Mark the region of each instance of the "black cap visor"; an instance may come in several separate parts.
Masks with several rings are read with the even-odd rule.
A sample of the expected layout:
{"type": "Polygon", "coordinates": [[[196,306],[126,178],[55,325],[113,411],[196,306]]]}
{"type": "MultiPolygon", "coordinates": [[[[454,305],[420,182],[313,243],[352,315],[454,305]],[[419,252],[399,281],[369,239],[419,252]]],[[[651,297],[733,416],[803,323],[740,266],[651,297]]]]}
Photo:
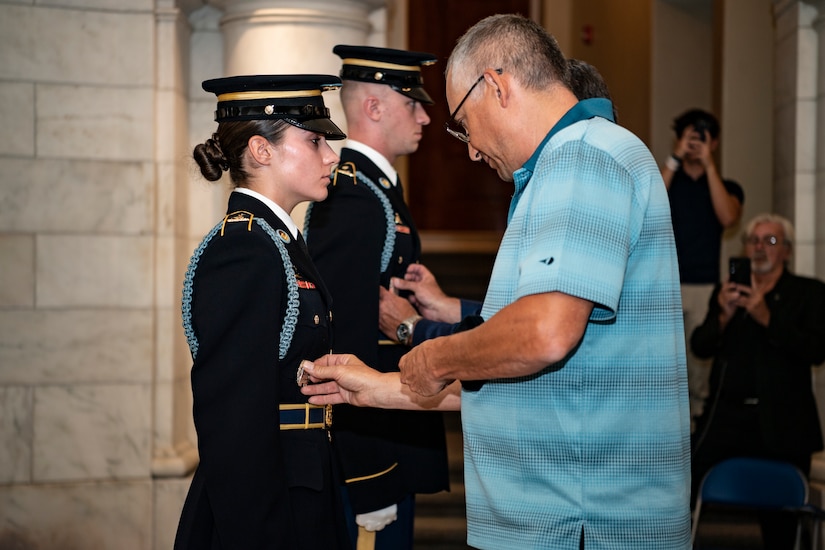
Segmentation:
{"type": "Polygon", "coordinates": [[[425,90],[420,87],[413,87],[409,88],[392,85],[391,88],[405,96],[427,105],[433,105],[434,102],[425,90]]]}
{"type": "Polygon", "coordinates": [[[327,140],[341,140],[347,138],[346,134],[341,131],[341,129],[328,118],[322,118],[303,120],[298,120],[291,118],[284,118],[283,120],[288,123],[299,128],[316,133],[324,135],[327,140]]]}

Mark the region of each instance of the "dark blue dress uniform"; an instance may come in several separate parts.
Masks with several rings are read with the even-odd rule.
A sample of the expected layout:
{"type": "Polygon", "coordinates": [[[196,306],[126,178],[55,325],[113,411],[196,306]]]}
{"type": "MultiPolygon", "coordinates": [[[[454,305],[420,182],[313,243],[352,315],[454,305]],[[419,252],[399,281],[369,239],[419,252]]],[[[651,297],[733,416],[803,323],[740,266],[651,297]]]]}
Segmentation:
{"type": "MultiPolygon", "coordinates": [[[[301,241],[293,237],[282,220],[261,199],[239,192],[231,193],[226,216],[207,236],[194,254],[185,279],[183,306],[184,325],[193,357],[191,376],[200,461],[185,502],[175,542],[175,549],[349,549],[339,490],[341,478],[329,433],[331,407],[309,406],[296,380],[300,361],[328,354],[331,344],[331,297],[301,241]]],[[[312,121],[297,121],[312,126],[312,121]]]]}
{"type": "MultiPolygon", "coordinates": [[[[363,153],[344,147],[327,200],[310,204],[305,221],[305,234],[312,258],[329,287],[335,303],[335,353],[353,353],[367,364],[383,372],[397,372],[399,358],[410,349],[394,343],[379,331],[378,284],[388,288],[390,277],[403,277],[409,264],[419,261],[421,251],[419,235],[403,197],[403,190],[363,153]]],[[[334,433],[346,481],[346,489],[355,514],[372,512],[410,498],[416,493],[431,493],[449,489],[448,471],[443,419],[441,413],[387,410],[337,406],[334,433]]],[[[433,60],[429,54],[356,46],[336,46],[334,52],[343,58],[342,78],[387,84],[400,93],[424,103],[433,103],[421,86],[419,67],[424,60],[433,60]]],[[[411,543],[412,533],[407,533],[407,539],[384,543],[381,539],[408,521],[411,530],[412,517],[402,518],[403,509],[399,505],[399,520],[378,533],[377,546],[385,548],[403,548],[411,543]]]]}

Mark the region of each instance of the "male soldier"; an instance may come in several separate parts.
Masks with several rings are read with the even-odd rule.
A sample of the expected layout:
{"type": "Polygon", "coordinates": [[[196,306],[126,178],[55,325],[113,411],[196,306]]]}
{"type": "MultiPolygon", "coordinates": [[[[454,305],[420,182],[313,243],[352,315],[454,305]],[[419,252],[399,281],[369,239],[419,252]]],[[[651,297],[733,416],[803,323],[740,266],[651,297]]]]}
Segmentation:
{"type": "MultiPolygon", "coordinates": [[[[399,358],[410,348],[398,344],[378,331],[379,284],[387,289],[391,277],[403,277],[408,266],[420,259],[420,241],[393,164],[399,157],[417,151],[423,128],[431,121],[422,105],[434,103],[422,86],[421,66],[435,62],[435,55],[384,48],[338,45],[332,51],[343,59],[341,100],[347,120],[349,139],[341,152],[341,160],[326,200],[309,206],[304,232],[312,258],[332,293],[334,310],[335,352],[354,353],[382,371],[397,371],[399,358]]],[[[375,548],[398,550],[412,547],[415,493],[434,493],[449,488],[444,428],[441,413],[418,413],[345,407],[336,410],[335,435],[346,480],[352,532],[358,531],[358,548],[368,548],[374,538],[375,548]]]]}

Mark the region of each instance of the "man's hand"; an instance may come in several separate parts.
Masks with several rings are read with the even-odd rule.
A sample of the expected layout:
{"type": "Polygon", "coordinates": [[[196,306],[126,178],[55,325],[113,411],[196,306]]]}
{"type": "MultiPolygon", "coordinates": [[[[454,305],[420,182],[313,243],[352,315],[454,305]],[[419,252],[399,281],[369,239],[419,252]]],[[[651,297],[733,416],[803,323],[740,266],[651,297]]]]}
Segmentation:
{"type": "Polygon", "coordinates": [[[678,159],[684,160],[687,153],[692,151],[691,143],[696,140],[697,134],[690,129],[686,129],[682,134],[682,136],[676,141],[673,153],[672,154],[678,159]]]}
{"type": "Polygon", "coordinates": [[[404,355],[399,362],[400,373],[400,381],[409,387],[409,389],[418,394],[427,397],[436,395],[440,392],[454,380],[443,381],[436,378],[433,373],[427,362],[427,347],[432,344],[432,341],[426,341],[413,348],[410,352],[404,355]]]}
{"type": "MultiPolygon", "coordinates": [[[[700,161],[706,170],[714,166],[714,159],[712,154],[711,139],[710,133],[708,130],[704,130],[704,140],[698,139],[691,139],[689,142],[689,146],[692,156],[700,161]]],[[[694,130],[689,133],[695,136],[700,135],[694,130]]]]}
{"type": "Polygon", "coordinates": [[[330,354],[313,361],[303,361],[304,370],[314,383],[301,388],[302,394],[310,396],[309,402],[316,405],[336,404],[347,403],[358,406],[412,410],[448,410],[455,411],[460,409],[460,384],[456,383],[443,392],[433,397],[423,397],[401,383],[397,372],[383,373],[374,370],[366,365],[355,356],[346,354],[330,354]]]}
{"type": "Polygon", "coordinates": [[[737,301],[737,305],[745,309],[753,320],[763,326],[767,327],[770,320],[770,312],[765,301],[765,294],[767,289],[756,286],[752,287],[738,285],[740,292],[740,296],[737,301]]]}
{"type": "Polygon", "coordinates": [[[723,329],[735,313],[738,306],[737,302],[739,298],[740,291],[739,290],[740,285],[730,282],[722,283],[717,299],[720,309],[720,324],[723,329]]]}
{"type": "Polygon", "coordinates": [[[712,139],[708,130],[704,130],[704,136],[701,136],[692,125],[684,130],[681,137],[676,142],[673,153],[674,156],[683,161],[688,158],[699,160],[706,169],[714,164],[712,144],[711,143],[712,139]],[[704,140],[700,139],[704,137],[704,140]]]}
{"type": "Polygon", "coordinates": [[[382,333],[383,333],[393,340],[397,341],[396,329],[404,320],[417,314],[418,313],[408,300],[397,295],[379,286],[379,327],[382,333]]]}
{"type": "Polygon", "coordinates": [[[461,319],[461,305],[460,300],[446,295],[438,284],[434,275],[424,266],[420,264],[411,264],[407,270],[404,279],[396,278],[391,278],[390,289],[406,290],[412,292],[409,301],[417,307],[419,313],[425,318],[430,320],[451,323],[458,323],[461,319]]]}
{"type": "Polygon", "coordinates": [[[767,326],[770,320],[770,312],[764,298],[766,290],[736,283],[728,282],[722,285],[718,297],[718,302],[721,308],[720,317],[720,324],[723,329],[733,316],[738,308],[743,308],[755,321],[763,326],[767,326]]]}
{"type": "Polygon", "coordinates": [[[304,371],[310,376],[310,380],[315,383],[302,387],[302,394],[311,396],[309,402],[316,405],[337,404],[346,403],[358,406],[372,406],[370,399],[371,393],[380,383],[381,374],[366,365],[355,356],[348,354],[328,354],[312,362],[304,361],[304,371]]]}

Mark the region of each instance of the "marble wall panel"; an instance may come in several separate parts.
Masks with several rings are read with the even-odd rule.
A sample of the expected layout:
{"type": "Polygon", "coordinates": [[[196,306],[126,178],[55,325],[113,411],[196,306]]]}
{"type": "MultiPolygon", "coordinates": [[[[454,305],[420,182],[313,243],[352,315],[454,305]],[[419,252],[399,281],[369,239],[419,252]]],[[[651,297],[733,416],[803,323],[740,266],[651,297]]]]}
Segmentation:
{"type": "Polygon", "coordinates": [[[35,240],[33,235],[13,235],[0,233],[0,308],[29,308],[34,306],[34,244],[35,240]]]}
{"type": "Polygon", "coordinates": [[[815,177],[813,173],[808,172],[796,174],[795,191],[795,215],[792,221],[795,230],[796,240],[793,251],[795,271],[802,275],[815,276],[815,248],[814,244],[816,225],[816,206],[815,177]]]}
{"type": "Polygon", "coordinates": [[[112,161],[131,161],[152,160],[154,153],[154,91],[150,88],[124,87],[57,86],[44,84],[37,87],[36,143],[38,156],[48,158],[98,159],[112,161]]]}
{"type": "Polygon", "coordinates": [[[0,82],[0,116],[4,122],[0,127],[0,155],[10,155],[31,157],[35,155],[34,140],[34,85],[27,83],[0,82]]]}
{"type": "Polygon", "coordinates": [[[122,383],[149,383],[152,377],[153,343],[153,314],[151,310],[129,310],[107,308],[98,310],[18,311],[0,311],[0,385],[19,385],[115,382],[122,383]]]}
{"type": "Polygon", "coordinates": [[[188,145],[188,136],[186,132],[188,125],[188,102],[179,90],[161,90],[156,95],[156,108],[158,115],[159,123],[156,129],[157,133],[156,142],[156,161],[176,163],[188,161],[191,157],[191,150],[188,145]]]}
{"type": "Polygon", "coordinates": [[[805,98],[811,98],[815,96],[817,92],[817,63],[818,39],[817,32],[808,26],[800,29],[799,33],[797,37],[798,45],[796,62],[797,82],[797,96],[805,98]]]}
{"type": "Polygon", "coordinates": [[[172,383],[162,381],[158,381],[153,385],[154,395],[153,409],[154,413],[153,448],[156,456],[160,450],[174,448],[176,434],[174,428],[174,387],[172,383]]]}
{"type": "MultiPolygon", "coordinates": [[[[152,84],[154,76],[154,17],[151,0],[139,0],[137,6],[126,11],[97,11],[39,6],[34,7],[0,3],[0,79],[39,82],[55,82],[112,85],[147,86],[152,84]],[[145,12],[134,11],[142,6],[147,8],[145,12]]],[[[119,0],[120,8],[132,3],[128,0],[119,0]]],[[[84,0],[88,2],[115,2],[115,0],[84,0]]]]}
{"type": "MultiPolygon", "coordinates": [[[[97,10],[131,12],[151,12],[155,4],[152,0],[36,0],[37,5],[58,7],[71,9],[84,10],[97,10]]],[[[167,0],[168,3],[173,4],[176,0],[167,0]]]]}
{"type": "Polygon", "coordinates": [[[36,253],[36,302],[38,308],[61,307],[149,307],[153,306],[154,270],[154,243],[152,237],[90,236],[79,237],[70,235],[37,236],[36,253]]]}
{"type": "Polygon", "coordinates": [[[176,260],[174,256],[175,238],[171,236],[155,238],[156,247],[155,262],[156,266],[155,277],[155,306],[161,311],[177,310],[178,315],[180,311],[182,274],[175,270],[176,260]]]}
{"type": "Polygon", "coordinates": [[[60,484],[33,486],[0,486],[0,548],[83,550],[146,550],[152,547],[152,528],[153,524],[152,505],[153,498],[151,480],[130,482],[83,484],[60,484]]]}
{"type": "MultiPolygon", "coordinates": [[[[213,94],[209,100],[193,101],[189,103],[189,124],[190,132],[189,136],[191,148],[206,141],[217,130],[217,124],[214,120],[216,105],[216,98],[213,94]]],[[[193,170],[193,174],[202,179],[198,167],[190,156],[190,160],[193,170]]]]}
{"type": "Polygon", "coordinates": [[[798,243],[794,248],[793,264],[794,268],[793,271],[800,275],[811,277],[815,276],[816,263],[815,258],[815,244],[808,242],[798,243]]]}
{"type": "Polygon", "coordinates": [[[0,485],[5,484],[30,482],[32,478],[31,466],[32,460],[33,412],[33,388],[20,386],[0,386],[0,485]]]}
{"type": "Polygon", "coordinates": [[[151,464],[151,387],[147,384],[76,385],[44,386],[36,388],[34,398],[33,477],[35,482],[120,479],[149,476],[151,464]]]}
{"type": "Polygon", "coordinates": [[[774,114],[774,127],[775,135],[787,137],[774,141],[774,183],[778,179],[794,173],[796,168],[796,149],[797,141],[795,132],[797,105],[794,101],[777,107],[774,114]]]}
{"type": "Polygon", "coordinates": [[[214,103],[214,95],[203,90],[201,84],[204,80],[224,76],[223,47],[223,39],[219,27],[221,12],[210,6],[205,6],[192,14],[189,19],[193,29],[189,39],[190,67],[188,86],[190,97],[194,100],[208,100],[214,103]]]}
{"type": "Polygon", "coordinates": [[[796,172],[812,173],[816,167],[816,160],[815,156],[817,129],[817,102],[813,97],[797,100],[794,125],[795,127],[795,152],[794,167],[796,172]]]}
{"type": "Polygon", "coordinates": [[[795,35],[787,35],[782,37],[778,37],[775,46],[774,79],[773,83],[775,96],[774,100],[776,105],[783,105],[795,101],[797,94],[797,62],[798,42],[795,35]]]}
{"type": "Polygon", "coordinates": [[[184,90],[188,79],[189,67],[188,61],[189,57],[188,47],[190,32],[189,24],[185,14],[172,10],[157,10],[158,16],[156,30],[156,43],[157,51],[165,53],[156,57],[157,67],[157,88],[163,90],[184,90]]]}
{"type": "Polygon", "coordinates": [[[155,532],[154,549],[165,549],[172,548],[182,507],[191,481],[191,476],[179,479],[166,479],[154,481],[154,506],[155,532]]]}
{"type": "Polygon", "coordinates": [[[795,203],[795,190],[796,178],[795,174],[789,173],[775,179],[774,184],[773,211],[792,220],[794,219],[795,203]]]}
{"type": "Polygon", "coordinates": [[[42,159],[32,163],[30,159],[0,158],[0,171],[3,183],[0,187],[0,232],[145,234],[153,230],[153,168],[150,162],[109,162],[42,159]]]}

